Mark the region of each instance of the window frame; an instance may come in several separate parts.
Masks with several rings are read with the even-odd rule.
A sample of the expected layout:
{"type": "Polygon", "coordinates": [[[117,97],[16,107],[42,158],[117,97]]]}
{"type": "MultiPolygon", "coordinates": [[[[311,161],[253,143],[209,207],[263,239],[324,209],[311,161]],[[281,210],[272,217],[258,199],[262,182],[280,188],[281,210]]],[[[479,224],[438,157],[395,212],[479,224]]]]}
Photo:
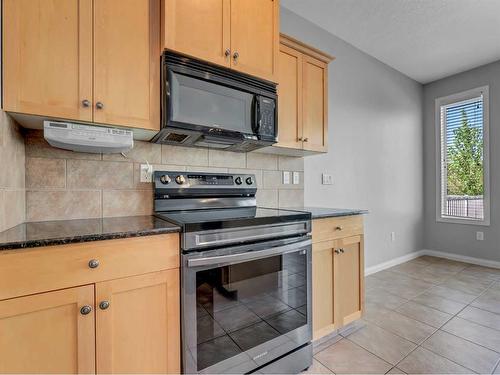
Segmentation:
{"type": "Polygon", "coordinates": [[[460,224],[490,226],[490,176],[489,129],[489,86],[486,85],[447,96],[441,97],[435,99],[435,130],[436,152],[436,222],[460,224]],[[470,218],[447,217],[442,215],[442,208],[443,204],[442,197],[443,180],[442,165],[443,158],[442,153],[443,146],[441,136],[442,131],[441,116],[441,107],[451,104],[470,100],[479,96],[483,96],[483,180],[484,192],[483,196],[484,218],[481,220],[470,218]]]}

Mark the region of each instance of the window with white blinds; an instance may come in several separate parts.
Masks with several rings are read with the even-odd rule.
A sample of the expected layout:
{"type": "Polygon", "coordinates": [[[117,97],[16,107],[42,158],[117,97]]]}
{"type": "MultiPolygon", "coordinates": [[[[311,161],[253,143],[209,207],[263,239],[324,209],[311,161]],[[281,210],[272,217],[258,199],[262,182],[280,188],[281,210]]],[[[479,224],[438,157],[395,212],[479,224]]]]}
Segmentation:
{"type": "Polygon", "coordinates": [[[436,99],[436,117],[437,139],[439,146],[438,153],[437,220],[441,221],[489,225],[489,171],[488,148],[488,87],[484,87],[442,98],[436,99]]]}

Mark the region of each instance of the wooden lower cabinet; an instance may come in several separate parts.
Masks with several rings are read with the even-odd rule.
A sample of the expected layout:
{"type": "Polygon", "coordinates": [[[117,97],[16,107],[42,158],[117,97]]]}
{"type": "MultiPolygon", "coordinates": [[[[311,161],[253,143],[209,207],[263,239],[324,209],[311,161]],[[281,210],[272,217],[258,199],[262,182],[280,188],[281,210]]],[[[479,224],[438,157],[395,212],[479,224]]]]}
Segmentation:
{"type": "Polygon", "coordinates": [[[180,373],[180,306],[179,283],[179,269],[173,269],[154,273],[109,281],[96,284],[96,346],[97,372],[101,374],[108,373],[180,373]]]}
{"type": "Polygon", "coordinates": [[[83,286],[0,301],[0,373],[95,373],[95,346],[94,309],[84,316],[79,310],[84,306],[94,306],[94,285],[83,286]]]}
{"type": "MultiPolygon", "coordinates": [[[[313,328],[313,339],[316,340],[360,318],[364,308],[364,242],[362,233],[348,237],[332,239],[339,235],[332,231],[331,239],[316,242],[314,225],[313,221],[312,278],[313,328]]],[[[359,220],[352,217],[353,221],[359,220]]]]}

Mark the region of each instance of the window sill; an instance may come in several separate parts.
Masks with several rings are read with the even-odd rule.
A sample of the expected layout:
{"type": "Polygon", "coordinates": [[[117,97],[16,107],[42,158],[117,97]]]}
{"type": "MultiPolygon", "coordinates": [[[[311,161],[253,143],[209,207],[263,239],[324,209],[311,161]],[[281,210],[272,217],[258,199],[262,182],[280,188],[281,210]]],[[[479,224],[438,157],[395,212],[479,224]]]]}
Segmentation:
{"type": "Polygon", "coordinates": [[[443,223],[456,224],[467,225],[486,226],[490,226],[490,220],[488,219],[480,220],[468,219],[441,217],[437,217],[435,222],[443,223]]]}

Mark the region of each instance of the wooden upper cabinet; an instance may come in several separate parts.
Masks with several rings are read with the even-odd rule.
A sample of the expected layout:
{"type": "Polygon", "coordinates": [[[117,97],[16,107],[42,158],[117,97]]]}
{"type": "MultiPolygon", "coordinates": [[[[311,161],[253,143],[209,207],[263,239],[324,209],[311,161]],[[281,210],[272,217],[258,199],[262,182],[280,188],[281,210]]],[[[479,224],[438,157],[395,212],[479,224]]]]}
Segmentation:
{"type": "Polygon", "coordinates": [[[312,151],[327,151],[328,135],[328,90],[327,65],[323,62],[309,56],[304,56],[303,71],[303,142],[304,149],[312,151]]]}
{"type": "Polygon", "coordinates": [[[278,142],[277,146],[291,149],[318,152],[327,152],[328,148],[328,65],[334,58],[297,40],[281,34],[278,77],[278,99],[279,103],[278,130],[278,142]]]}
{"type": "Polygon", "coordinates": [[[231,0],[231,65],[233,69],[272,81],[276,81],[279,50],[279,0],[231,0]]]}
{"type": "Polygon", "coordinates": [[[99,0],[94,2],[94,121],[98,123],[113,124],[131,127],[159,130],[160,126],[160,0],[99,0]]]}
{"type": "Polygon", "coordinates": [[[92,0],[3,0],[3,108],[7,111],[87,121],[92,121],[92,0]],[[84,100],[89,100],[89,107],[82,104],[84,100]]]}
{"type": "Polygon", "coordinates": [[[163,46],[166,48],[217,64],[230,67],[230,0],[164,0],[163,5],[164,21],[162,27],[163,46]]]}
{"type": "Polygon", "coordinates": [[[179,269],[172,269],[164,271],[98,283],[96,285],[96,319],[97,331],[96,341],[97,373],[180,373],[180,302],[179,269]],[[105,303],[110,304],[106,307],[105,303]]]}
{"type": "Polygon", "coordinates": [[[73,288],[40,294],[0,301],[0,373],[77,373],[90,374],[95,373],[95,349],[94,304],[94,285],[73,288]],[[83,315],[80,310],[86,305],[93,309],[88,314],[83,315]]]}
{"type": "Polygon", "coordinates": [[[278,111],[279,128],[278,135],[278,146],[297,148],[302,148],[302,89],[301,85],[303,72],[302,70],[303,58],[301,53],[281,43],[280,47],[278,77],[278,96],[279,100],[278,111]]]}

